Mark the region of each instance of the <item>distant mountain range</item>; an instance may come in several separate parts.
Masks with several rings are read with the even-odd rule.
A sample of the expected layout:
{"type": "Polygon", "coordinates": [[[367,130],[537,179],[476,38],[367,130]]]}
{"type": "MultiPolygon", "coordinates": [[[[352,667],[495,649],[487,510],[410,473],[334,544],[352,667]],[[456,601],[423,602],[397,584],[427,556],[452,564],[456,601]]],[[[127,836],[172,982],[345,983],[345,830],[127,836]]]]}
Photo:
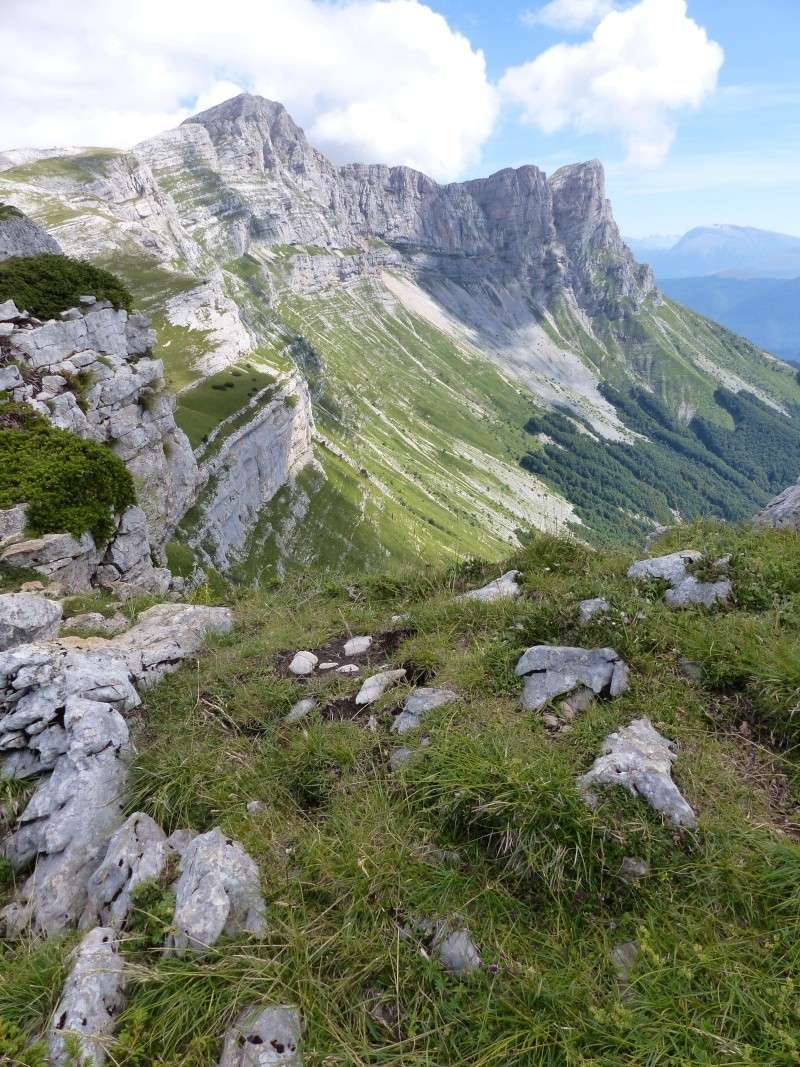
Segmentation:
{"type": "Polygon", "coordinates": [[[800,364],[800,238],[750,227],[717,225],[693,228],[681,237],[659,236],[626,240],[637,258],[650,264],[657,276],[659,287],[670,297],[715,320],[782,358],[800,364]]]}

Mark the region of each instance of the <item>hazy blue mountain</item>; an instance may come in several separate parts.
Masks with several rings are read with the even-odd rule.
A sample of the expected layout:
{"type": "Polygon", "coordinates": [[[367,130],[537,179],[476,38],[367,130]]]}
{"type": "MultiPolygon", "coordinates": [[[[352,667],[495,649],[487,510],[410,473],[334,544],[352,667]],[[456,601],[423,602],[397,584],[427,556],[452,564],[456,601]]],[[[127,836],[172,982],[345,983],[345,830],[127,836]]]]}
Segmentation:
{"type": "Polygon", "coordinates": [[[741,277],[756,277],[791,278],[800,276],[800,237],[748,227],[721,224],[691,229],[670,247],[663,247],[664,238],[629,239],[627,242],[638,258],[650,264],[659,280],[666,278],[696,277],[724,272],[741,277]]]}

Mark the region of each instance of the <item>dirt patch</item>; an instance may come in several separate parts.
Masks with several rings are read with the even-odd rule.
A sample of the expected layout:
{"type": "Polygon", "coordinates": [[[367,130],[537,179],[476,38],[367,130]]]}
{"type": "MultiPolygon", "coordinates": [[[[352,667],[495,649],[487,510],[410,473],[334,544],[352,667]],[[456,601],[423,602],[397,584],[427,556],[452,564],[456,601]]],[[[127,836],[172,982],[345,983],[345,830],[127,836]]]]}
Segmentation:
{"type": "MultiPolygon", "coordinates": [[[[314,648],[303,648],[318,657],[320,663],[335,663],[339,666],[354,664],[363,669],[358,676],[364,676],[363,668],[383,666],[404,640],[411,635],[412,631],[408,629],[397,629],[375,634],[368,650],[360,655],[346,656],[344,652],[344,646],[353,635],[343,635],[314,648]]],[[[279,651],[276,656],[276,666],[279,673],[285,676],[293,677],[289,670],[289,665],[299,649],[279,651]]],[[[337,675],[335,668],[320,672],[318,667],[311,676],[318,677],[327,674],[337,675]]]]}

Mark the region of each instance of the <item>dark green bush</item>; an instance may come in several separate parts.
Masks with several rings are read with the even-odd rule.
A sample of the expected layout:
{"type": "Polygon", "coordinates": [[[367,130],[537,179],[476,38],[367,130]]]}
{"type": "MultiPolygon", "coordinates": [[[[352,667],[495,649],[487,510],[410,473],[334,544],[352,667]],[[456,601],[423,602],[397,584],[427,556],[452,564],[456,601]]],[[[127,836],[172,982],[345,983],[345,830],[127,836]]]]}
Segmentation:
{"type": "Polygon", "coordinates": [[[136,501],[132,477],[121,460],[106,445],[83,440],[68,432],[54,427],[25,404],[0,403],[0,509],[25,502],[29,504],[27,515],[29,532],[37,535],[65,530],[78,537],[88,529],[99,543],[111,538],[115,527],[114,517],[136,501]]]}
{"type": "Polygon", "coordinates": [[[43,319],[55,318],[60,312],[77,305],[81,295],[90,294],[109,301],[116,307],[131,311],[133,297],[120,280],[111,273],[86,262],[55,254],[44,253],[35,256],[10,258],[0,264],[0,302],[12,299],[17,307],[43,319]]]}
{"type": "Polygon", "coordinates": [[[13,218],[23,218],[24,216],[20,210],[8,204],[0,203],[0,221],[4,221],[13,218]]]}

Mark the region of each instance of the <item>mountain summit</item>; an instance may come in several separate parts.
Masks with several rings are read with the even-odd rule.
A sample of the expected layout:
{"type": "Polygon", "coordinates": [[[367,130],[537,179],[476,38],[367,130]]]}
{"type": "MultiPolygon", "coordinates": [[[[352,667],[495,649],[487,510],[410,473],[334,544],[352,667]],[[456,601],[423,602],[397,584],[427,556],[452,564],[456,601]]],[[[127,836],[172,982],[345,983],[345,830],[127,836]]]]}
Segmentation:
{"type": "Polygon", "coordinates": [[[249,578],[316,561],[335,567],[473,554],[500,558],[528,527],[576,528],[586,540],[636,535],[679,516],[751,514],[797,476],[798,384],[789,367],[661,295],[649,268],[638,264],[618,232],[597,160],[565,167],[549,177],[535,166],[506,169],[482,179],[443,185],[408,167],[358,163],[336,166],[314,147],[281,104],[244,93],[124,152],[85,149],[0,167],[0,199],[22,209],[50,231],[66,252],[121,274],[141,308],[152,315],[168,384],[177,397],[176,418],[194,446],[204,488],[176,534],[197,563],[249,578]]]}

